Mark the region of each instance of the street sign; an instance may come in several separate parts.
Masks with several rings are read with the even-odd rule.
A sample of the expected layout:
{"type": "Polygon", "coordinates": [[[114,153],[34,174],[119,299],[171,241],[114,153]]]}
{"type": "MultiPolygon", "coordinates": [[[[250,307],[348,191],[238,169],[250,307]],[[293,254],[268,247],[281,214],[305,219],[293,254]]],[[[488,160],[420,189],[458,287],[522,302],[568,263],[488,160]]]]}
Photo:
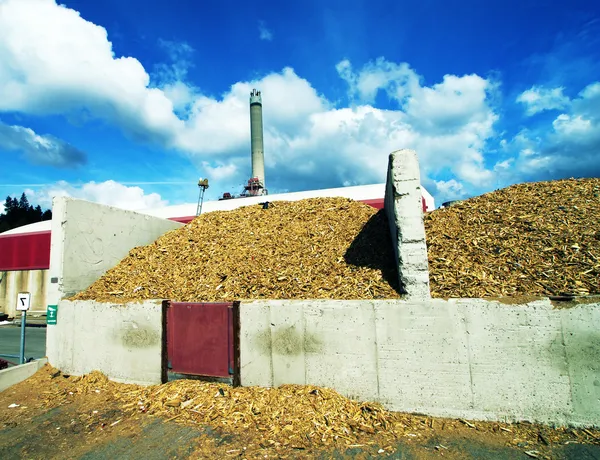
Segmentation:
{"type": "Polygon", "coordinates": [[[31,293],[27,292],[19,292],[17,298],[17,311],[25,311],[29,310],[30,306],[31,293]]]}
{"type": "Polygon", "coordinates": [[[47,310],[47,324],[50,325],[56,325],[57,323],[57,305],[48,305],[47,310]]]}

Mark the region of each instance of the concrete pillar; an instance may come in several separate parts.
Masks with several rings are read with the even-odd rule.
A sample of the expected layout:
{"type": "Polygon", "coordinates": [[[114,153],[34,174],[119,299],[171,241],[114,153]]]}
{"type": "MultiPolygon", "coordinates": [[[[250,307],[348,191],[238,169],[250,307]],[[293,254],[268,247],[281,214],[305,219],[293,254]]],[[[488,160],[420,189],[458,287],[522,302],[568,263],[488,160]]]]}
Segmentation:
{"type": "Polygon", "coordinates": [[[423,218],[419,163],[416,151],[404,149],[391,153],[389,157],[385,199],[385,211],[388,218],[393,245],[397,263],[401,291],[408,297],[418,299],[430,299],[429,277],[426,239],[423,218]]]}

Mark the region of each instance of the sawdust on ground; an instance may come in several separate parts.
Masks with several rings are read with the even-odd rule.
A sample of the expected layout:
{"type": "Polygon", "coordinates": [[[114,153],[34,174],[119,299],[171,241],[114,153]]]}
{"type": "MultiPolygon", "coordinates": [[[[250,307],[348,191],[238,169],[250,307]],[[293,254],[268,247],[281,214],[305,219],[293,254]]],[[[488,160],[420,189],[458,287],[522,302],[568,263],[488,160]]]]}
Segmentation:
{"type": "MultiPolygon", "coordinates": [[[[274,202],[266,209],[259,205],[204,214],[181,229],[169,232],[150,245],[133,249],[119,264],[74,298],[121,302],[154,298],[164,298],[179,301],[207,301],[265,299],[363,299],[398,298],[397,272],[385,214],[365,204],[342,198],[316,198],[293,202],[274,202]]],[[[600,294],[600,179],[571,179],[558,181],[519,184],[464,201],[449,208],[435,210],[425,216],[432,297],[498,297],[579,295],[600,294]]]]}
{"type": "MultiPolygon", "coordinates": [[[[284,458],[360,448],[365,454],[392,454],[400,442],[409,443],[450,436],[470,437],[477,441],[517,448],[530,453],[532,458],[551,458],[549,447],[571,443],[600,445],[600,431],[591,429],[552,428],[528,423],[498,423],[443,419],[387,411],[377,404],[356,402],[343,397],[333,390],[311,386],[286,385],[276,389],[258,388],[233,388],[227,385],[189,380],[178,380],[166,384],[146,387],[113,383],[97,371],[82,377],[68,377],[47,365],[37,374],[0,396],[0,404],[18,399],[22,406],[11,409],[0,408],[0,423],[9,424],[14,420],[18,421],[28,411],[53,408],[76,403],[84,426],[80,429],[90,435],[125,423],[131,419],[141,420],[145,417],[156,417],[188,426],[209,427],[220,435],[200,442],[196,451],[196,457],[209,458],[215,455],[225,458],[284,458]],[[117,403],[114,420],[107,419],[99,423],[94,414],[100,401],[117,403]],[[227,439],[227,443],[214,441],[227,439]]],[[[432,449],[444,454],[448,447],[432,444],[432,449]]]]}

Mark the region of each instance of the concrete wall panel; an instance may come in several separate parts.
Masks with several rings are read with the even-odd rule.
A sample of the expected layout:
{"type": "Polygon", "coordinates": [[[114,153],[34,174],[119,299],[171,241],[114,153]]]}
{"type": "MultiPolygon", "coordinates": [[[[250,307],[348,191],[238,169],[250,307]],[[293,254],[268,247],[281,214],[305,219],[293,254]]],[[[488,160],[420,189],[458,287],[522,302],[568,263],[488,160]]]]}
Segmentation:
{"type": "Polygon", "coordinates": [[[68,297],[86,288],[126,256],[132,248],[149,244],[168,231],[176,229],[184,225],[169,220],[67,197],[56,197],[53,202],[52,235],[50,261],[50,276],[58,281],[50,285],[48,296],[49,303],[54,304],[64,297],[68,297]]]}
{"type": "MultiPolygon", "coordinates": [[[[346,309],[342,311],[327,301],[312,301],[304,315],[305,326],[306,374],[307,383],[334,388],[352,398],[371,400],[377,396],[377,371],[375,329],[374,325],[375,312],[370,302],[358,302],[346,305],[346,309]]],[[[284,304],[279,308],[287,308],[284,304]]]]}
{"type": "Polygon", "coordinates": [[[385,197],[385,211],[389,223],[391,239],[397,264],[400,288],[407,298],[416,299],[426,299],[430,297],[429,276],[425,228],[424,228],[422,204],[422,193],[420,183],[420,172],[417,154],[414,150],[403,149],[390,154],[389,158],[385,197]]]}
{"type": "Polygon", "coordinates": [[[600,308],[586,305],[575,309],[562,311],[562,337],[565,349],[565,359],[564,366],[561,371],[567,373],[571,384],[573,410],[580,416],[582,421],[588,423],[596,423],[600,413],[600,308]]]}
{"type": "Polygon", "coordinates": [[[103,373],[112,380],[120,382],[144,384],[156,384],[161,382],[162,356],[162,310],[161,301],[146,301],[142,303],[114,304],[89,301],[64,301],[59,302],[57,324],[48,326],[47,341],[48,362],[65,373],[73,375],[82,375],[96,370],[103,373]]]}
{"type": "Polygon", "coordinates": [[[468,340],[460,313],[455,306],[449,305],[445,308],[446,302],[439,300],[421,304],[410,303],[399,305],[395,301],[379,304],[377,310],[380,398],[382,402],[397,405],[399,401],[406,411],[425,412],[441,416],[445,415],[443,408],[455,409],[472,406],[472,395],[470,391],[469,359],[468,340]]]}
{"type": "Polygon", "coordinates": [[[271,329],[271,319],[270,321],[271,308],[269,304],[263,303],[249,303],[244,305],[244,315],[245,326],[240,331],[240,360],[244,367],[242,384],[246,386],[254,386],[273,387],[273,369],[271,329]]]}
{"type": "Polygon", "coordinates": [[[547,300],[521,305],[509,305],[478,299],[446,300],[346,301],[258,301],[241,304],[241,381],[243,385],[276,386],[287,383],[313,384],[332,388],[349,397],[380,402],[390,409],[439,416],[508,421],[524,420],[547,423],[600,426],[600,334],[596,330],[600,320],[600,301],[567,309],[557,309],[547,300]]]}

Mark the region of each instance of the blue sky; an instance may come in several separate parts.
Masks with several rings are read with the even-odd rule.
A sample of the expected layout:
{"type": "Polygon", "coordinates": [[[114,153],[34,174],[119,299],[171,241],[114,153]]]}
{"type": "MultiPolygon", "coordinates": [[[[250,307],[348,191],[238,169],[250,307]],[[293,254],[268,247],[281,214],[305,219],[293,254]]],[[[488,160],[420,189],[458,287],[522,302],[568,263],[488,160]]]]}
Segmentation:
{"type": "Polygon", "coordinates": [[[301,2],[89,1],[66,0],[60,7],[52,0],[0,0],[0,194],[28,193],[33,201],[48,207],[54,194],[68,195],[134,209],[196,201],[198,177],[208,177],[211,183],[207,198],[214,199],[224,192],[238,192],[250,173],[248,95],[254,86],[262,91],[264,106],[266,180],[270,193],[383,182],[389,152],[402,148],[414,148],[420,155],[422,182],[439,202],[476,195],[517,182],[600,175],[600,4],[592,1],[553,2],[529,1],[305,1],[301,2]]]}

